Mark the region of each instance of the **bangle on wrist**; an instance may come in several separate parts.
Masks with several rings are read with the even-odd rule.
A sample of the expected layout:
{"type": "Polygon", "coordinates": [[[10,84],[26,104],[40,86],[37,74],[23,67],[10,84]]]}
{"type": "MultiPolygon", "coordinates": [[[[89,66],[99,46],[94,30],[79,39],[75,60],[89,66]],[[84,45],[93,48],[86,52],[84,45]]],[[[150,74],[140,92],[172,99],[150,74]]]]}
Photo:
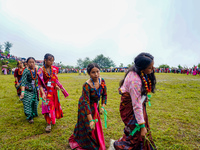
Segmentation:
{"type": "Polygon", "coordinates": [[[140,126],[139,124],[140,128],[144,128],[145,126],[145,124],[141,124],[140,126]]]}
{"type": "Polygon", "coordinates": [[[106,109],[102,106],[101,108],[105,109],[104,110],[106,109]]]}
{"type": "Polygon", "coordinates": [[[89,123],[93,121],[94,122],[96,120],[90,120],[89,123]]]}
{"type": "Polygon", "coordinates": [[[21,93],[25,93],[25,91],[21,91],[21,93]]]}

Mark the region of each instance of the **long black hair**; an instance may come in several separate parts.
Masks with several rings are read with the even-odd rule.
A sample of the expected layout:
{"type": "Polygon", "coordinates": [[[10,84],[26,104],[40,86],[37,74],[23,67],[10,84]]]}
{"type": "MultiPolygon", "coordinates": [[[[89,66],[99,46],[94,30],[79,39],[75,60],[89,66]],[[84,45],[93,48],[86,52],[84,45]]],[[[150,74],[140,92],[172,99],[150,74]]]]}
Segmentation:
{"type": "MultiPolygon", "coordinates": [[[[141,78],[141,71],[145,69],[151,64],[154,59],[154,58],[151,54],[147,53],[141,53],[136,57],[135,57],[134,61],[134,65],[131,67],[129,69],[125,75],[124,79],[120,81],[120,84],[119,82],[120,87],[122,86],[125,80],[125,79],[129,72],[133,71],[137,73],[140,77],[141,78]]],[[[151,92],[153,92],[154,94],[155,90],[156,78],[155,79],[154,69],[153,72],[150,74],[148,74],[149,79],[150,79],[152,84],[152,88],[151,92]]],[[[141,93],[142,95],[147,94],[147,92],[145,88],[145,85],[142,79],[141,79],[142,83],[141,93]]]]}
{"type": "Polygon", "coordinates": [[[36,62],[35,58],[33,57],[28,57],[27,62],[26,60],[27,64],[29,60],[32,59],[36,62]]]}
{"type": "Polygon", "coordinates": [[[98,64],[94,63],[92,63],[88,65],[87,68],[87,73],[90,74],[91,70],[95,67],[99,69],[100,71],[100,66],[99,68],[98,64]]]}
{"type": "MultiPolygon", "coordinates": [[[[53,55],[49,53],[47,53],[46,55],[45,53],[44,60],[46,59],[47,61],[48,57],[53,57],[55,59],[53,55]]],[[[45,65],[45,61],[43,61],[44,66],[45,65]]]]}

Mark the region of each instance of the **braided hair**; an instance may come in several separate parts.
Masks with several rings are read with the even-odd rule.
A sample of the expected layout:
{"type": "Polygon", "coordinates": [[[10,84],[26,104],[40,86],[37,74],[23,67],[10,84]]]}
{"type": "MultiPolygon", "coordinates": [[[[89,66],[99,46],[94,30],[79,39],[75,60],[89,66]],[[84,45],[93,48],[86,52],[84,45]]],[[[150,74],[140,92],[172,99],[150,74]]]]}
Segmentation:
{"type": "MultiPolygon", "coordinates": [[[[129,72],[133,71],[137,73],[140,77],[141,79],[141,71],[146,69],[152,62],[154,59],[154,58],[151,54],[147,53],[141,53],[136,57],[135,57],[134,61],[134,65],[131,67],[129,69],[125,75],[124,79],[120,81],[119,86],[120,84],[120,88],[124,83],[125,79],[129,72]]],[[[150,91],[154,93],[155,91],[156,77],[155,79],[154,69],[153,72],[150,74],[148,76],[151,81],[152,85],[152,91],[150,91]]],[[[145,84],[144,84],[143,80],[141,80],[142,82],[141,94],[143,95],[146,94],[145,84]]]]}

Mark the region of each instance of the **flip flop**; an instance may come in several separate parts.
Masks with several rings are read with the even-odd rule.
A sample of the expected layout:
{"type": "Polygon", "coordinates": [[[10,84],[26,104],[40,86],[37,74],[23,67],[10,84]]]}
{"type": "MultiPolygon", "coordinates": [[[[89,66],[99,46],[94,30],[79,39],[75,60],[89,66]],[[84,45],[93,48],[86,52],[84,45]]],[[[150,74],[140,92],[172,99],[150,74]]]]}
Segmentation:
{"type": "Polygon", "coordinates": [[[33,119],[32,119],[28,121],[30,124],[34,123],[33,119]]]}
{"type": "Polygon", "coordinates": [[[46,133],[50,133],[51,131],[51,125],[47,125],[47,127],[45,129],[46,133]]]}

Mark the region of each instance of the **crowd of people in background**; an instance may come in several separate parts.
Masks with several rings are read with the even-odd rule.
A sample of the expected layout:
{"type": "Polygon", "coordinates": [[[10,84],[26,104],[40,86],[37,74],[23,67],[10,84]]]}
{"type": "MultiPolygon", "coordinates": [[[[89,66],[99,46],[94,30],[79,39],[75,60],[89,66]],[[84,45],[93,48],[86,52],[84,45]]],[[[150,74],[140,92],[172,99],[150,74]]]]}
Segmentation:
{"type": "MultiPolygon", "coordinates": [[[[170,73],[185,74],[190,75],[188,74],[197,75],[199,74],[200,76],[200,68],[197,68],[197,65],[196,67],[190,68],[184,68],[180,69],[176,68],[156,68],[154,69],[155,73],[170,73]]],[[[87,73],[86,72],[86,68],[80,69],[71,68],[69,69],[70,68],[62,69],[60,67],[59,72],[60,73],[79,73],[79,75],[87,73]]],[[[124,72],[126,73],[128,69],[128,67],[117,67],[113,68],[102,68],[101,67],[100,72],[124,72]]]]}
{"type": "Polygon", "coordinates": [[[10,59],[18,61],[25,60],[25,58],[18,57],[10,54],[4,55],[2,50],[0,50],[0,58],[1,60],[10,59]]]}
{"type": "Polygon", "coordinates": [[[185,74],[190,75],[188,74],[194,75],[198,75],[199,74],[200,76],[200,68],[196,68],[198,67],[196,66],[192,68],[181,68],[183,69],[177,68],[155,68],[155,72],[158,73],[175,73],[180,74],[178,73],[182,74],[185,74]]]}
{"type": "MultiPolygon", "coordinates": [[[[0,50],[0,59],[3,60],[7,60],[6,63],[6,65],[3,65],[1,68],[2,74],[6,75],[9,74],[14,74],[14,73],[17,68],[17,66],[14,68],[9,67],[7,66],[9,63],[9,59],[10,59],[23,62],[25,67],[27,65],[26,62],[26,58],[23,58],[8,54],[6,55],[8,56],[3,55],[3,51],[0,50]]],[[[191,75],[189,74],[196,75],[200,74],[200,67],[199,69],[196,65],[195,67],[189,68],[185,68],[179,69],[181,68],[156,68],[153,70],[157,73],[171,73],[184,74],[191,75]]],[[[79,68],[75,67],[77,68],[61,68],[61,67],[58,62],[53,65],[56,66],[59,68],[59,72],[57,73],[79,73],[79,75],[83,74],[86,75],[86,68],[77,69],[79,68]]],[[[101,68],[100,71],[103,72],[124,72],[126,73],[128,69],[128,67],[113,67],[109,68],[101,68]]],[[[42,64],[38,63],[39,66],[42,64]]],[[[37,63],[37,60],[36,61],[37,63]]]]}
{"type": "MultiPolygon", "coordinates": [[[[200,68],[197,68],[197,65],[196,67],[190,68],[185,68],[181,69],[175,68],[155,68],[155,72],[158,73],[173,73],[180,74],[178,73],[182,74],[193,75],[197,75],[199,74],[200,76],[200,68]]],[[[86,75],[86,68],[81,69],[71,68],[59,68],[59,73],[79,73],[79,75],[83,74],[86,75]]],[[[118,67],[114,68],[105,68],[99,70],[102,72],[124,72],[126,73],[128,69],[127,67],[118,67]]],[[[10,67],[2,67],[2,74],[6,75],[9,74],[14,74],[16,68],[17,70],[17,67],[11,69],[10,67]]],[[[25,64],[25,61],[24,62],[25,64]]]]}
{"type": "MultiPolygon", "coordinates": [[[[59,73],[80,73],[78,74],[82,73],[85,74],[86,72],[86,68],[79,69],[73,68],[64,68],[66,69],[61,69],[60,68],[59,73]]],[[[114,68],[105,68],[99,70],[102,72],[126,72],[128,69],[128,67],[116,67],[114,68]]]]}

